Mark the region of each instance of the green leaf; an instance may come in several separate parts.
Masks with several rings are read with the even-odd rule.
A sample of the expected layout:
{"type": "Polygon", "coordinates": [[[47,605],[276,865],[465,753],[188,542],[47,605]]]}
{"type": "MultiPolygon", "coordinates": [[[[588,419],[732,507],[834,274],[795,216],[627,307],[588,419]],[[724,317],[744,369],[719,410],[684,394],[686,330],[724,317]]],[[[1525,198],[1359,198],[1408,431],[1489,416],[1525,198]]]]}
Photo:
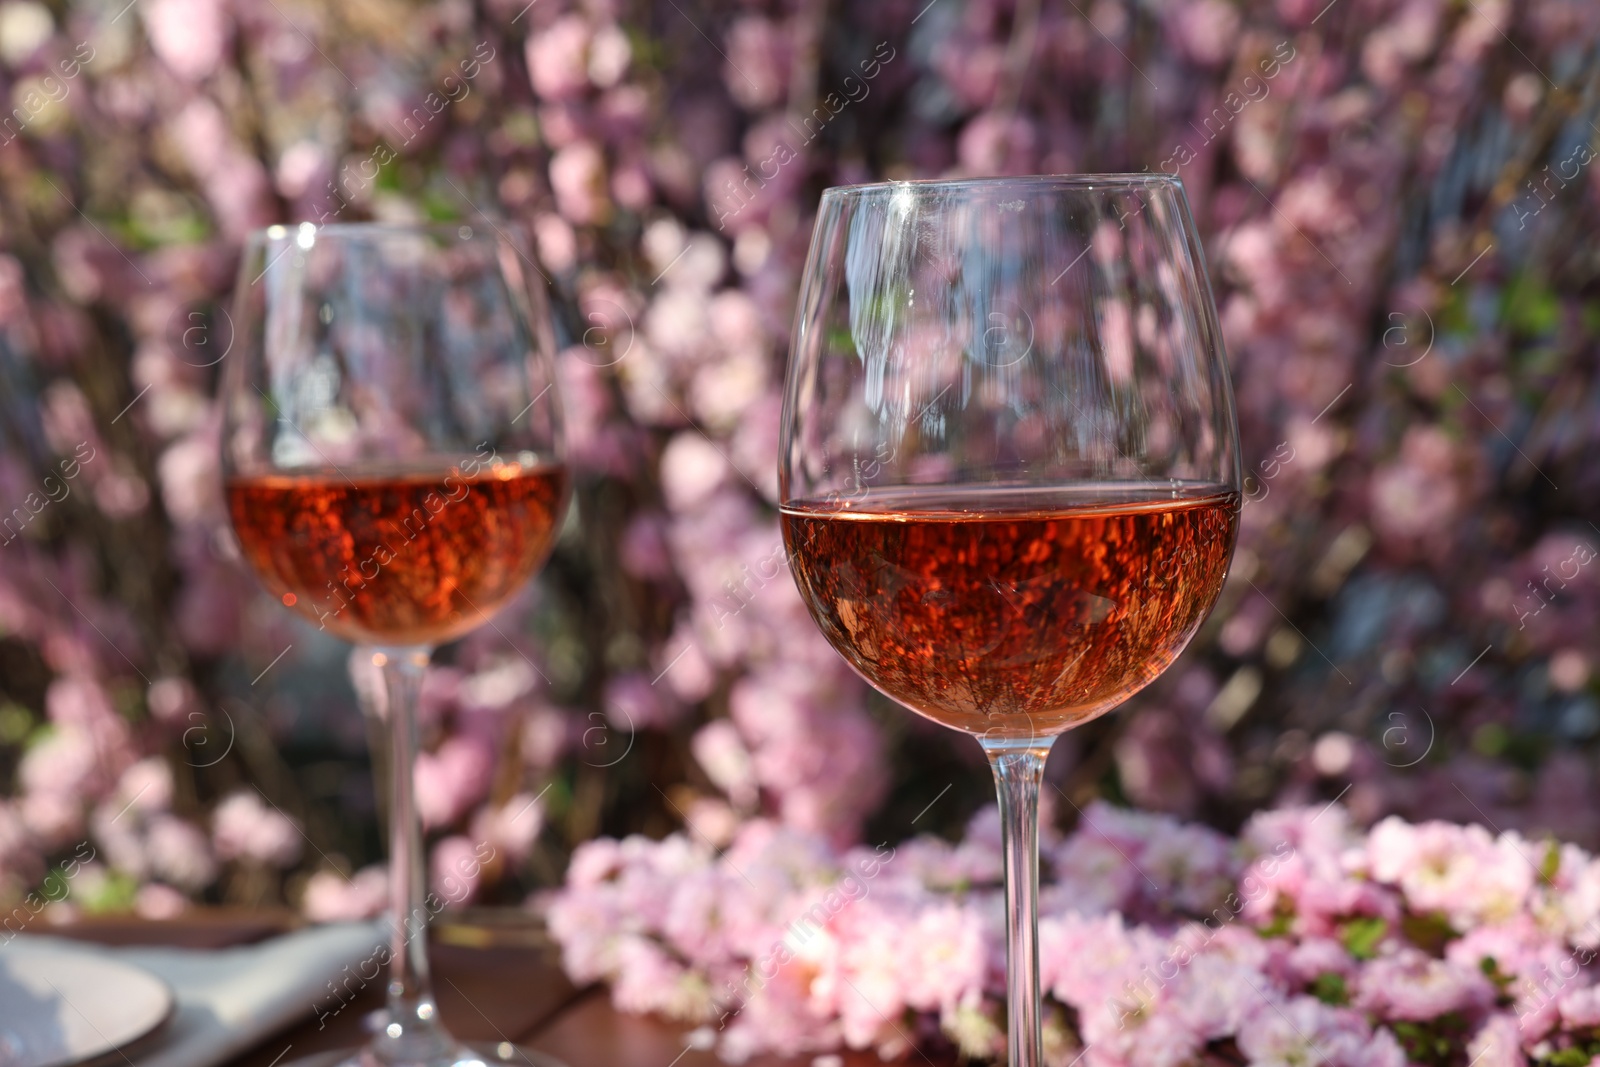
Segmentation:
{"type": "Polygon", "coordinates": [[[1517,333],[1527,336],[1542,336],[1554,331],[1561,317],[1561,303],[1556,293],[1531,275],[1524,273],[1515,279],[1503,293],[1500,310],[1502,319],[1517,333]]]}
{"type": "Polygon", "coordinates": [[[1591,337],[1600,336],[1600,302],[1590,301],[1582,306],[1581,317],[1586,333],[1591,337]]]}
{"type": "Polygon", "coordinates": [[[1330,971],[1317,976],[1310,986],[1310,992],[1318,999],[1331,1006],[1345,1006],[1349,1000],[1345,979],[1342,975],[1330,971]]]}
{"type": "Polygon", "coordinates": [[[1387,921],[1376,917],[1364,917],[1350,920],[1346,923],[1341,932],[1341,938],[1348,951],[1358,959],[1367,960],[1375,958],[1378,946],[1390,930],[1387,921]]]}
{"type": "Polygon", "coordinates": [[[423,194],[421,206],[429,222],[454,222],[461,219],[461,214],[459,197],[453,199],[439,189],[429,189],[423,194]]]}
{"type": "Polygon", "coordinates": [[[1587,1067],[1591,1058],[1588,1052],[1578,1047],[1557,1050],[1541,1061],[1551,1067],[1587,1067]]]}
{"type": "Polygon", "coordinates": [[[1269,924],[1258,929],[1259,935],[1265,938],[1285,937],[1290,933],[1293,921],[1293,913],[1278,912],[1269,924]]]}
{"type": "Polygon", "coordinates": [[[1547,843],[1544,856],[1539,868],[1539,873],[1542,880],[1548,883],[1552,881],[1561,868],[1561,850],[1558,842],[1552,840],[1547,843]]]}
{"type": "Polygon", "coordinates": [[[8,702],[0,706],[0,744],[14,745],[24,740],[33,727],[33,718],[28,709],[18,704],[8,702]]]}
{"type": "Polygon", "coordinates": [[[1510,734],[1504,725],[1497,723],[1485,723],[1474,731],[1471,741],[1474,750],[1479,754],[1489,758],[1498,757],[1504,752],[1510,740],[1510,734]]]}
{"type": "Polygon", "coordinates": [[[1400,931],[1406,938],[1427,953],[1438,956],[1443,954],[1446,945],[1458,936],[1443,915],[1438,913],[1408,914],[1401,919],[1400,931]]]}
{"type": "Polygon", "coordinates": [[[77,896],[86,911],[91,914],[126,912],[132,910],[139,886],[138,880],[123,872],[113,868],[92,892],[81,892],[77,896]]]}

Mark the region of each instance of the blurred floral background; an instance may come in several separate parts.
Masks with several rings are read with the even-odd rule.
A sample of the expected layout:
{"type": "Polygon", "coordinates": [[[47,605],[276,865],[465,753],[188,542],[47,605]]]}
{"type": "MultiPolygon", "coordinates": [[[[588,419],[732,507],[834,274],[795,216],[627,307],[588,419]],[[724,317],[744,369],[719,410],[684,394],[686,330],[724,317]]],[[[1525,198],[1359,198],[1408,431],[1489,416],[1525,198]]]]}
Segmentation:
{"type": "Polygon", "coordinates": [[[166,916],[193,902],[286,905],[318,918],[374,914],[384,903],[372,773],[347,647],[289,616],[244,573],[221,506],[213,382],[232,335],[226,309],[243,234],[272,222],[507,218],[525,225],[561,308],[561,369],[577,483],[574,512],[546,574],[497,624],[440,653],[424,694],[426,753],[416,773],[436,886],[454,902],[518,904],[561,881],[574,848],[597,835],[692,833],[720,845],[756,816],[839,845],[959,830],[993,795],[976,745],[886,706],[822,643],[791,585],[775,520],[777,414],[788,328],[818,192],[828,184],[920,176],[1158,169],[1181,175],[1205,239],[1233,368],[1250,477],[1240,549],[1219,609],[1180,664],[1126,709],[1062,740],[1050,764],[1062,830],[1097,797],[1233,831],[1259,808],[1340,800],[1357,824],[1436,816],[1600,845],[1596,779],[1600,550],[1600,255],[1597,251],[1600,11],[1590,0],[894,0],[879,3],[566,0],[0,0],[0,364],[0,899],[166,916]]]}

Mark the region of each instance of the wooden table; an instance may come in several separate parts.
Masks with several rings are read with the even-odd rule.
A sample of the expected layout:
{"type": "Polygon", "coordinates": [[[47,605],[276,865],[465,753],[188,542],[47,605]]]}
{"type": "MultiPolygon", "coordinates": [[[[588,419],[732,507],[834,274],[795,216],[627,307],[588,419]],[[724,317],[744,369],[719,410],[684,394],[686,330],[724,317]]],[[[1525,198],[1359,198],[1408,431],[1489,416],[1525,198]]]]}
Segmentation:
{"type": "MultiPolygon", "coordinates": [[[[510,1042],[553,1055],[572,1067],[723,1067],[713,1052],[687,1048],[686,1026],[614,1011],[606,989],[575,989],[560,970],[553,948],[536,923],[523,913],[487,912],[437,924],[430,934],[435,993],[443,1021],[457,1037],[470,1041],[510,1042]]],[[[169,922],[92,918],[49,932],[93,942],[118,945],[138,944],[209,948],[254,942],[292,928],[296,918],[283,912],[239,912],[201,909],[169,922]]],[[[362,1043],[364,1018],[383,1005],[381,983],[372,983],[340,1012],[320,1023],[311,1017],[267,1039],[227,1067],[280,1067],[301,1056],[362,1043]]],[[[810,1067],[810,1058],[750,1060],[750,1067],[810,1067]]],[[[881,1061],[868,1052],[843,1056],[847,1067],[881,1066],[881,1061]]]]}

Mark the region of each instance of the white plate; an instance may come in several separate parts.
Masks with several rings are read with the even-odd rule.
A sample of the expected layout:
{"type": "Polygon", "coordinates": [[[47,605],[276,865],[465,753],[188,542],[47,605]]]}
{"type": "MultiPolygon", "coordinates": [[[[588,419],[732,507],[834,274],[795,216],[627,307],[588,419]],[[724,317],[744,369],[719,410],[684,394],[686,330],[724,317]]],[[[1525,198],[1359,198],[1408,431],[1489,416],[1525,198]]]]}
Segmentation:
{"type": "Polygon", "coordinates": [[[103,1057],[152,1032],[168,1018],[175,1006],[174,996],[166,984],[145,970],[84,948],[31,944],[20,938],[0,946],[0,1067],[64,1067],[103,1057]]]}

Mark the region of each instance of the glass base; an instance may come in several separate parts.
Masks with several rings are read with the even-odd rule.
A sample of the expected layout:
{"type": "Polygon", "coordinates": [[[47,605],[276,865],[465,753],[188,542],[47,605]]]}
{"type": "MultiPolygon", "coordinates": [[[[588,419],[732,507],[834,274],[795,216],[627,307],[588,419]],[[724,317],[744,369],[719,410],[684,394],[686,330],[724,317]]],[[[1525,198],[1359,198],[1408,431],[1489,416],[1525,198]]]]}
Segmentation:
{"type": "MultiPolygon", "coordinates": [[[[544,1053],[509,1042],[459,1042],[446,1054],[416,1062],[415,1067],[568,1067],[563,1061],[544,1053]]],[[[398,1067],[391,1062],[379,1060],[366,1048],[345,1048],[316,1053],[289,1061],[279,1067],[398,1067]]]]}

